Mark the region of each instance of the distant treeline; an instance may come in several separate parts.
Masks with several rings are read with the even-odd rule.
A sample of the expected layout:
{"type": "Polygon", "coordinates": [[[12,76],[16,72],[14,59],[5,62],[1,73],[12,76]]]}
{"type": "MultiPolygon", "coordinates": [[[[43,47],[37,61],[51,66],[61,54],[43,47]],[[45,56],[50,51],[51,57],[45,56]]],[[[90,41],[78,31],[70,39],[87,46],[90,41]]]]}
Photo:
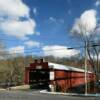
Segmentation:
{"type": "MultiPolygon", "coordinates": [[[[0,60],[0,85],[2,86],[6,86],[4,87],[14,85],[19,85],[24,84],[24,71],[26,66],[30,66],[28,65],[34,61],[34,59],[36,59],[42,58],[46,61],[48,61],[57,63],[67,65],[74,66],[80,68],[84,68],[84,58],[81,59],[77,57],[69,58],[56,58],[52,56],[38,57],[34,56],[30,56],[22,57],[24,56],[21,56],[17,57],[13,57],[8,59],[2,60],[0,60]]],[[[87,68],[90,70],[92,70],[92,68],[90,67],[87,68]]]]}

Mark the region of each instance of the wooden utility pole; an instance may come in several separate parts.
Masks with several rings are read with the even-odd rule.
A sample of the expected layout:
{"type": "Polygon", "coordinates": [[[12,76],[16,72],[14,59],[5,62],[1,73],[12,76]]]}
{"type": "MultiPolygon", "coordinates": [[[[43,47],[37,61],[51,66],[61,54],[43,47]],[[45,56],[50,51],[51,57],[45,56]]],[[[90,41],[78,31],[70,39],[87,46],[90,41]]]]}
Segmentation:
{"type": "Polygon", "coordinates": [[[87,40],[85,43],[85,94],[87,94],[87,40]]]}

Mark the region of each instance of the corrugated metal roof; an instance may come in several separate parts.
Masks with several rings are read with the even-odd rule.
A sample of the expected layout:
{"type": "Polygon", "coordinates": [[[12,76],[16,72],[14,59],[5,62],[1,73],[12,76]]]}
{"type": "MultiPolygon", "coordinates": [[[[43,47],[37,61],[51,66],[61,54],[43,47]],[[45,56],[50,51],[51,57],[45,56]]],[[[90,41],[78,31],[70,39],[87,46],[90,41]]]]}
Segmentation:
{"type": "MultiPolygon", "coordinates": [[[[81,72],[85,72],[85,70],[83,69],[76,68],[71,66],[67,66],[65,65],[59,64],[48,62],[49,67],[51,67],[55,69],[62,70],[75,71],[81,72]]],[[[88,71],[88,73],[93,73],[89,71],[88,71]]]]}

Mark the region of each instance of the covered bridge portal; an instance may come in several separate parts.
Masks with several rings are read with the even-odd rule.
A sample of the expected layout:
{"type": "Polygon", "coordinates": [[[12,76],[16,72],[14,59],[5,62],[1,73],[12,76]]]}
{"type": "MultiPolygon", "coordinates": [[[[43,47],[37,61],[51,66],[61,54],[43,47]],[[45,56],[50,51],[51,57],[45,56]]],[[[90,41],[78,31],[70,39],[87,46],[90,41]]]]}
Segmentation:
{"type": "MultiPolygon", "coordinates": [[[[82,69],[80,69],[72,67],[59,64],[52,63],[48,62],[44,62],[43,59],[39,59],[41,60],[35,60],[33,64],[32,62],[29,67],[25,67],[25,84],[29,84],[35,86],[35,87],[38,86],[42,86],[40,87],[48,89],[51,86],[53,86],[55,91],[59,91],[66,92],[71,91],[80,92],[84,92],[85,79],[84,76],[85,76],[84,74],[84,70],[82,69]]],[[[87,82],[89,85],[89,91],[91,91],[91,88],[93,92],[93,84],[95,80],[95,75],[91,72],[87,72],[87,82]]]]}

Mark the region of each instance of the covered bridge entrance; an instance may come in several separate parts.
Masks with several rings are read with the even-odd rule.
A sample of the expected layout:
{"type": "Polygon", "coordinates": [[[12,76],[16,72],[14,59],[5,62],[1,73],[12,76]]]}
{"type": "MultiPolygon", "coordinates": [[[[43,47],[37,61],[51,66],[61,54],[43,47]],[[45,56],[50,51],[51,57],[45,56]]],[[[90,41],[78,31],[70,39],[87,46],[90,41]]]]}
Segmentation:
{"type": "Polygon", "coordinates": [[[50,81],[50,79],[49,75],[50,77],[49,73],[50,75],[50,70],[48,66],[48,62],[43,62],[43,59],[39,59],[41,60],[35,60],[34,63],[31,63],[30,66],[25,68],[25,82],[26,84],[30,84],[33,88],[44,88],[48,89],[49,87],[50,81]]]}
{"type": "Polygon", "coordinates": [[[29,84],[36,84],[34,83],[39,84],[50,82],[49,81],[49,71],[44,69],[39,70],[41,69],[33,69],[29,71],[29,84]]]}

